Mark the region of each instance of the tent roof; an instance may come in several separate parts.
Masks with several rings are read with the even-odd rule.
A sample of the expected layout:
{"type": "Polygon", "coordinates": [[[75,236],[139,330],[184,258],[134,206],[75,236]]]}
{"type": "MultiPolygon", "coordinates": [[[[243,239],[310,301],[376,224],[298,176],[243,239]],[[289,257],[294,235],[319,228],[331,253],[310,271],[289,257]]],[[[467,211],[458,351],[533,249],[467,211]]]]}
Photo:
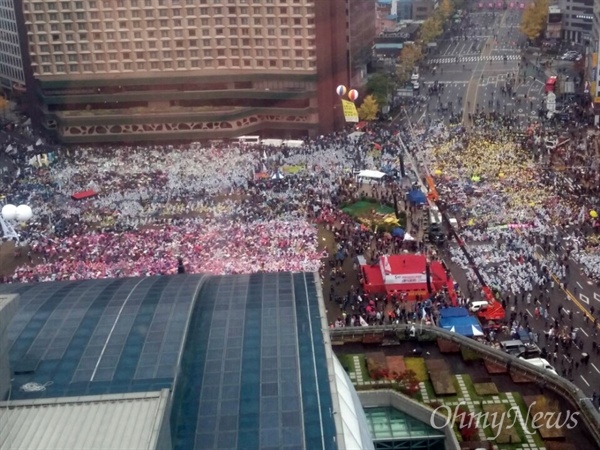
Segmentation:
{"type": "Polygon", "coordinates": [[[383,178],[386,174],[382,172],[374,170],[361,170],[358,175],[358,177],[369,178],[379,179],[383,178]]]}
{"type": "Polygon", "coordinates": [[[426,195],[422,191],[418,189],[414,189],[408,193],[408,198],[411,202],[418,203],[425,203],[426,201],[426,195]]]}
{"type": "Polygon", "coordinates": [[[445,329],[449,329],[454,328],[454,331],[459,334],[470,337],[479,334],[475,332],[480,332],[483,334],[481,327],[478,321],[475,317],[469,316],[465,316],[461,317],[442,317],[440,320],[440,326],[445,329]]]}
{"type": "Polygon", "coordinates": [[[464,317],[469,315],[467,309],[462,307],[450,307],[448,308],[442,308],[440,311],[442,320],[443,319],[453,318],[460,317],[464,317]]]}

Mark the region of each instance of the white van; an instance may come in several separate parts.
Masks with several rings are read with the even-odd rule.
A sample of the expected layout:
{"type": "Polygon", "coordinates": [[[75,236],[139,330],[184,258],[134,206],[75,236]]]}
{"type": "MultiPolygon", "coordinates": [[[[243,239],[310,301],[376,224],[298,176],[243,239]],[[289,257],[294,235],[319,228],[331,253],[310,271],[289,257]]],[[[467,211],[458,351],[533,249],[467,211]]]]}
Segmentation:
{"type": "Polygon", "coordinates": [[[301,147],[305,144],[304,141],[300,140],[287,140],[283,141],[283,146],[295,148],[301,147]]]}
{"type": "Polygon", "coordinates": [[[520,357],[520,359],[529,363],[539,368],[558,376],[558,374],[555,369],[546,359],[542,358],[536,358],[526,359],[522,357],[520,357]]]}
{"type": "Polygon", "coordinates": [[[235,141],[241,144],[248,144],[252,145],[259,144],[261,141],[260,136],[241,136],[236,138],[235,137],[235,141]]]}
{"type": "Polygon", "coordinates": [[[489,303],[486,301],[474,301],[469,304],[469,311],[476,313],[483,310],[487,309],[489,307],[489,303]]]}

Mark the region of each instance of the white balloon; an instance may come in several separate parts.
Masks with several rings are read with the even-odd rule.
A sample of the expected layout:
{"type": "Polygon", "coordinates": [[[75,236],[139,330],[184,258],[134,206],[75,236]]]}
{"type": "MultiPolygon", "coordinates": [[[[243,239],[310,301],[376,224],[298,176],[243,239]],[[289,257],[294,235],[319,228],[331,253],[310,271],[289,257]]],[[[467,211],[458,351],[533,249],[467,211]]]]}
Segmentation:
{"type": "Polygon", "coordinates": [[[28,205],[19,205],[16,209],[16,219],[21,222],[25,222],[31,219],[33,215],[33,213],[31,209],[28,205]]]}
{"type": "Polygon", "coordinates": [[[17,207],[11,204],[7,204],[2,207],[1,213],[3,218],[7,220],[13,220],[16,218],[17,212],[17,207]]]}

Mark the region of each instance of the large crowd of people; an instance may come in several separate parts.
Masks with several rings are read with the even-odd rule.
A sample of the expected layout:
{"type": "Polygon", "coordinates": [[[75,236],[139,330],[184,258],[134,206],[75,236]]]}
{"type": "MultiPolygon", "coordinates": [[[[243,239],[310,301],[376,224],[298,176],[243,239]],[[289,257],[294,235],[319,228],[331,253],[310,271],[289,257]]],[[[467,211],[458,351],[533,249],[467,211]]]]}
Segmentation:
{"type": "Polygon", "coordinates": [[[336,216],[341,203],[359,194],[359,186],[352,185],[354,168],[397,166],[396,144],[387,130],[382,129],[370,134],[342,133],[319,137],[296,148],[221,143],[213,145],[141,146],[93,148],[71,148],[57,151],[52,163],[35,167],[22,157],[19,176],[7,190],[6,203],[31,205],[35,217],[21,230],[22,242],[30,245],[30,260],[40,262],[19,267],[7,279],[16,282],[169,274],[177,272],[177,258],[182,258],[186,271],[193,273],[248,273],[258,271],[318,271],[326,254],[317,237],[317,225],[336,216]],[[92,190],[98,195],[80,200],[72,199],[73,193],[92,190]]]}

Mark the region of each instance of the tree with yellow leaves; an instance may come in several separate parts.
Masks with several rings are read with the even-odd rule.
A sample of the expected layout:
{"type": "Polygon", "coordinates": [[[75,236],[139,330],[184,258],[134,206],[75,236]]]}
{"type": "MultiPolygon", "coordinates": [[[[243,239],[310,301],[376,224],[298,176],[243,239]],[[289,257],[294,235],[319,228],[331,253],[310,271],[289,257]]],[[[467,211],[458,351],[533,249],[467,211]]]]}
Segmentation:
{"type": "Polygon", "coordinates": [[[440,16],[441,21],[444,22],[448,21],[452,16],[454,12],[454,5],[452,1],[450,0],[442,0],[440,3],[437,11],[440,16]]]}
{"type": "Polygon", "coordinates": [[[409,43],[404,45],[398,60],[398,63],[396,72],[400,83],[404,83],[408,81],[415,67],[422,58],[423,56],[422,51],[420,46],[414,43],[409,43]]]}
{"type": "Polygon", "coordinates": [[[433,15],[423,22],[421,26],[419,36],[424,45],[426,45],[434,41],[443,33],[442,24],[439,17],[435,15],[433,15]]]}
{"type": "Polygon", "coordinates": [[[361,105],[358,110],[360,120],[368,121],[372,121],[376,119],[379,107],[375,99],[372,95],[368,95],[363,101],[361,105]]]}
{"type": "Polygon", "coordinates": [[[541,37],[547,25],[549,1],[547,0],[534,0],[534,3],[527,8],[523,13],[521,24],[521,31],[526,35],[529,40],[534,41],[541,37]]]}

